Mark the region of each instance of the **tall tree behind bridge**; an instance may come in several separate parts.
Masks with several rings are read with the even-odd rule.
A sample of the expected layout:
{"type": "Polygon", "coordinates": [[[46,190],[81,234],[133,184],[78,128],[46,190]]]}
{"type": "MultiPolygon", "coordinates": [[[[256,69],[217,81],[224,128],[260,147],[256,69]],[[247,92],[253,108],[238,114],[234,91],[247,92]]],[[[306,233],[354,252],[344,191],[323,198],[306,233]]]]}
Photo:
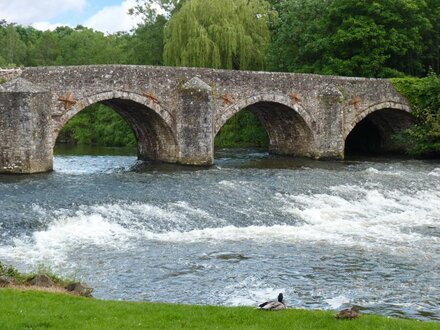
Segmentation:
{"type": "Polygon", "coordinates": [[[438,39],[439,41],[440,4],[439,0],[385,0],[379,1],[367,0],[363,1],[353,0],[289,0],[282,3],[280,11],[280,22],[271,51],[271,63],[273,69],[283,71],[296,71],[353,76],[379,77],[398,76],[403,74],[416,75],[426,75],[429,65],[435,64],[439,51],[438,39]]]}
{"type": "Polygon", "coordinates": [[[22,40],[20,35],[17,31],[17,27],[13,24],[8,24],[2,20],[2,24],[0,24],[0,66],[14,66],[15,63],[21,63],[25,59],[26,55],[26,45],[22,40]]]}
{"type": "Polygon", "coordinates": [[[132,15],[140,16],[145,24],[150,24],[155,22],[157,17],[161,15],[168,18],[174,13],[181,8],[181,7],[186,0],[136,0],[134,7],[129,10],[129,14],[132,15]]]}
{"type": "Polygon", "coordinates": [[[264,0],[187,0],[178,11],[173,14],[165,29],[164,61],[166,65],[204,67],[234,69],[264,69],[265,63],[266,51],[270,41],[269,23],[273,13],[270,9],[269,3],[264,0]]]}

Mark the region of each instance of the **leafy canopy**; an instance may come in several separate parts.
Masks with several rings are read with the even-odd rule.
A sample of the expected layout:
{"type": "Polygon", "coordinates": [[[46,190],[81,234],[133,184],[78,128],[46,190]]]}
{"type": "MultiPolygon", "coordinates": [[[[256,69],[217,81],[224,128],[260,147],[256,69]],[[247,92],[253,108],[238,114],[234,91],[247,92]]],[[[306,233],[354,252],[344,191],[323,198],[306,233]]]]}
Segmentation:
{"type": "Polygon", "coordinates": [[[164,61],[166,65],[204,67],[231,69],[263,69],[265,65],[265,59],[266,51],[270,41],[269,23],[273,13],[270,8],[270,4],[263,0],[188,0],[183,5],[181,9],[172,16],[165,29],[164,61]]]}
{"type": "Polygon", "coordinates": [[[438,44],[431,49],[427,47],[432,43],[428,41],[439,35],[439,31],[433,31],[434,23],[440,21],[439,4],[433,4],[433,14],[428,15],[428,3],[424,0],[384,0],[380,1],[370,0],[292,0],[283,2],[280,6],[280,21],[270,53],[272,68],[281,71],[295,71],[353,76],[380,77],[400,76],[403,74],[422,75],[427,72],[426,53],[431,53],[430,57],[431,63],[436,53],[438,58],[438,44]]]}

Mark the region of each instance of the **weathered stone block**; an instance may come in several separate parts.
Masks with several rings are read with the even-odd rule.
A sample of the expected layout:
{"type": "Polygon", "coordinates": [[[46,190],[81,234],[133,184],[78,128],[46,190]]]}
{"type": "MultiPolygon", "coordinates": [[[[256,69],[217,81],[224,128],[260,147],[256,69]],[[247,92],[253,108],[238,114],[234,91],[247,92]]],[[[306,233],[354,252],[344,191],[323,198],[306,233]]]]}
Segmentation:
{"type": "Polygon", "coordinates": [[[214,116],[213,113],[214,109],[212,103],[212,88],[198,77],[194,77],[183,85],[179,91],[181,105],[179,114],[178,125],[177,123],[180,150],[179,155],[179,162],[184,164],[199,165],[212,165],[214,160],[213,123],[214,116]]]}
{"type": "Polygon", "coordinates": [[[33,173],[50,171],[52,168],[53,151],[51,145],[52,132],[51,129],[51,119],[50,115],[51,109],[51,93],[21,78],[16,78],[0,86],[0,142],[0,172],[5,173],[33,173]]]}

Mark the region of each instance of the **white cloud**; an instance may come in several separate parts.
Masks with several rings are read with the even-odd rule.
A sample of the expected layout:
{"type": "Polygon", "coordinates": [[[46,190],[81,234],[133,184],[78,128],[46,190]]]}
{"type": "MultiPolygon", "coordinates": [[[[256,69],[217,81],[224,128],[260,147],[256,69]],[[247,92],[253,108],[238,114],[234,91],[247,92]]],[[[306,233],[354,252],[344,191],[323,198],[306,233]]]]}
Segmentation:
{"type": "Polygon", "coordinates": [[[106,33],[113,33],[119,31],[129,31],[139,23],[142,21],[139,17],[133,16],[128,15],[128,10],[136,4],[135,0],[124,0],[120,5],[112,6],[105,7],[84,22],[83,25],[106,33]]]}
{"type": "Polygon", "coordinates": [[[87,0],[65,0],[61,1],[57,0],[0,0],[0,19],[5,19],[9,22],[15,22],[20,24],[27,25],[38,22],[46,21],[68,11],[82,11],[85,7],[87,0]]]}
{"type": "Polygon", "coordinates": [[[32,24],[33,27],[38,30],[45,31],[49,30],[52,31],[61,26],[69,26],[68,24],[58,23],[52,23],[54,24],[47,22],[37,22],[32,24]]]}

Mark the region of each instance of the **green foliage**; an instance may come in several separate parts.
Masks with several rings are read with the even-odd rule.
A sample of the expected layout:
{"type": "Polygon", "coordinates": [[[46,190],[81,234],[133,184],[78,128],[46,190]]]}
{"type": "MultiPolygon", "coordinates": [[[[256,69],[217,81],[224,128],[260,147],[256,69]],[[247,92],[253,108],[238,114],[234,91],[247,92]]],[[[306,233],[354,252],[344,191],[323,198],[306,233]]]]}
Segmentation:
{"type": "Polygon", "coordinates": [[[251,307],[233,307],[177,305],[157,303],[146,303],[111,301],[106,301],[60,294],[28,291],[24,292],[7,289],[0,291],[0,328],[5,330],[20,329],[111,329],[253,329],[320,329],[361,330],[366,329],[389,330],[430,330],[438,329],[438,323],[390,318],[373,315],[364,315],[358,319],[350,321],[336,320],[332,311],[312,311],[292,309],[276,312],[264,312],[251,307]]]}
{"type": "Polygon", "coordinates": [[[188,0],[183,5],[181,9],[172,16],[165,29],[164,61],[167,65],[203,67],[233,69],[263,69],[265,65],[265,54],[270,40],[270,36],[268,24],[271,16],[270,4],[263,0],[213,0],[209,1],[201,0],[188,0]]]}
{"type": "Polygon", "coordinates": [[[440,4],[430,1],[430,7],[425,0],[390,0],[378,1],[368,0],[364,1],[350,0],[296,0],[283,2],[280,9],[280,23],[276,30],[270,53],[271,69],[285,71],[294,71],[353,76],[378,77],[396,77],[404,74],[425,75],[430,65],[439,60],[439,41],[440,30],[435,28],[439,26],[440,16],[440,4]]]}
{"type": "Polygon", "coordinates": [[[440,74],[440,2],[437,0],[425,0],[426,4],[423,14],[429,21],[431,25],[429,29],[424,32],[423,36],[424,49],[423,56],[423,60],[425,67],[429,68],[438,74],[440,74]]]}
{"type": "Polygon", "coordinates": [[[426,78],[420,79],[415,78],[393,79],[392,82],[398,91],[404,95],[411,105],[413,112],[417,119],[416,125],[404,131],[396,137],[400,142],[404,143],[411,154],[418,156],[431,156],[440,157],[440,76],[432,74],[426,78]]]}
{"type": "MultiPolygon", "coordinates": [[[[125,35],[114,35],[107,37],[102,33],[80,26],[73,29],[64,28],[60,30],[55,30],[56,34],[58,31],[61,35],[58,51],[53,47],[55,53],[51,59],[55,65],[76,65],[99,64],[125,63],[124,55],[125,51],[124,49],[125,35]]],[[[46,48],[43,43],[42,48],[46,48]]]]}
{"type": "Polygon", "coordinates": [[[167,21],[164,16],[158,16],[154,22],[141,25],[137,28],[130,42],[129,58],[132,64],[138,64],[163,65],[163,50],[164,28],[167,21]]]}
{"type": "Polygon", "coordinates": [[[158,65],[162,64],[163,42],[163,31],[166,21],[164,17],[158,17],[155,22],[141,25],[130,34],[120,33],[105,35],[101,32],[81,26],[75,28],[65,27],[59,27],[52,31],[39,31],[34,28],[11,24],[0,24],[0,67],[31,66],[72,65],[105,64],[145,64],[158,65]]]}
{"type": "Polygon", "coordinates": [[[0,55],[3,61],[7,67],[12,67],[20,65],[24,60],[26,56],[26,45],[22,40],[14,24],[9,24],[4,26],[0,26],[0,55]]]}
{"type": "Polygon", "coordinates": [[[64,127],[60,132],[57,141],[64,143],[93,144],[104,146],[136,146],[136,141],[135,136],[125,120],[109,107],[99,104],[95,104],[85,109],[79,114],[73,117],[64,127]]]}
{"type": "Polygon", "coordinates": [[[215,146],[220,148],[239,147],[267,147],[269,143],[269,139],[265,130],[259,119],[251,112],[247,110],[242,110],[227,121],[225,125],[221,129],[215,138],[215,146]]]}
{"type": "Polygon", "coordinates": [[[50,278],[55,284],[59,286],[63,286],[67,284],[73,282],[70,280],[61,278],[51,272],[48,268],[43,266],[39,266],[37,270],[33,273],[25,274],[20,272],[14,267],[4,264],[0,261],[0,276],[6,276],[11,277],[15,280],[15,284],[21,285],[25,285],[29,279],[32,279],[35,275],[40,274],[44,274],[50,278]]]}
{"type": "Polygon", "coordinates": [[[156,21],[157,17],[164,13],[168,17],[180,9],[182,5],[186,0],[136,0],[135,6],[129,10],[129,14],[132,15],[140,16],[146,24],[150,24],[156,21]]]}
{"type": "Polygon", "coordinates": [[[0,263],[0,276],[6,276],[15,277],[13,278],[19,277],[20,273],[19,274],[18,270],[11,266],[5,265],[1,262],[0,263]]]}

